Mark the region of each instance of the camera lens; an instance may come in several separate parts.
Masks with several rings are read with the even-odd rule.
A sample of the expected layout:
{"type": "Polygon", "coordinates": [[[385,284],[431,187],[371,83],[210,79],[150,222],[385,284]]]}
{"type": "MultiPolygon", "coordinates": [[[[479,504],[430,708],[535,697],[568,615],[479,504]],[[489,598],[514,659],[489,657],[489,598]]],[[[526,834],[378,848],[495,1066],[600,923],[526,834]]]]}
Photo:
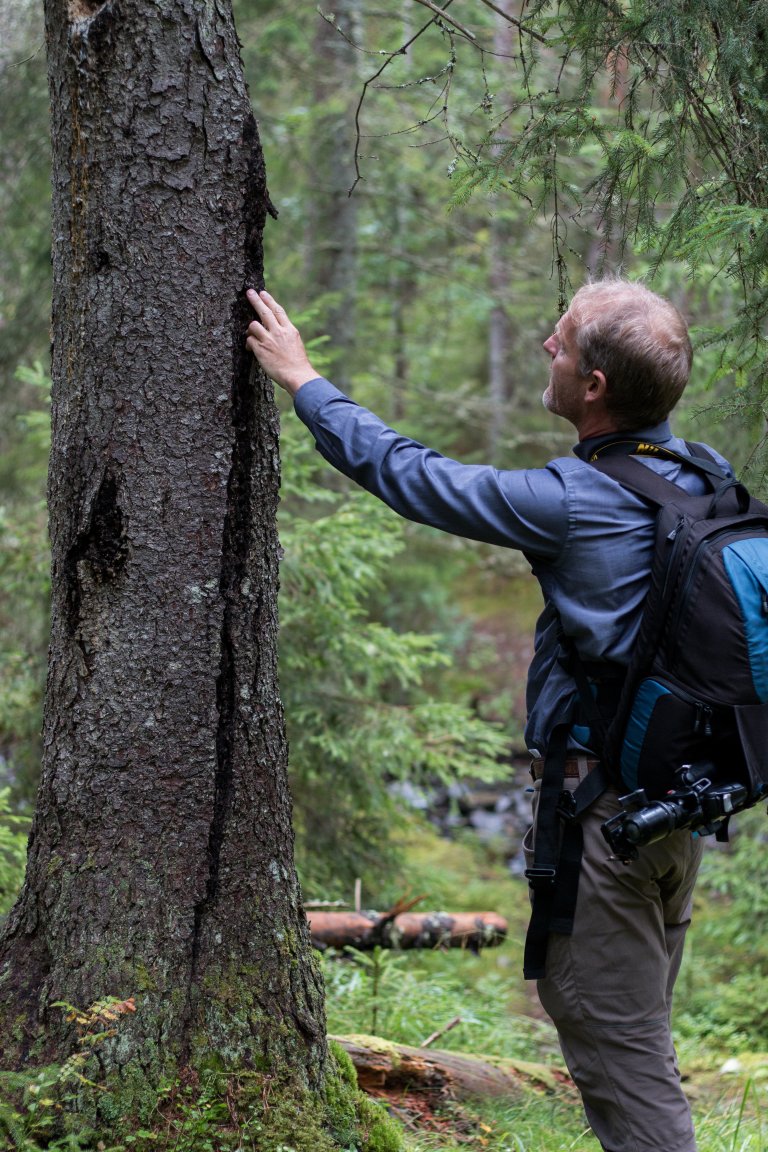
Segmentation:
{"type": "Polygon", "coordinates": [[[658,802],[628,816],[624,825],[624,834],[628,842],[633,845],[648,844],[669,834],[679,826],[686,813],[677,804],[666,802],[658,802]]]}

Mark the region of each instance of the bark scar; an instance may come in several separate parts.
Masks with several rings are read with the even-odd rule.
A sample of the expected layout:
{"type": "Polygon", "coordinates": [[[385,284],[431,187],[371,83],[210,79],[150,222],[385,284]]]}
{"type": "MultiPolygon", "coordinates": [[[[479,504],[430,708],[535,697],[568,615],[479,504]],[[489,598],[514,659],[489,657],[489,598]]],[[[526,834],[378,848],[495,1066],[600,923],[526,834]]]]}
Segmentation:
{"type": "Polygon", "coordinates": [[[68,7],[68,13],[69,21],[73,23],[91,20],[96,16],[104,9],[108,7],[110,0],[69,0],[68,7]]]}
{"type": "Polygon", "coordinates": [[[66,558],[66,579],[68,590],[68,610],[70,634],[74,635],[79,627],[82,576],[78,568],[81,563],[87,564],[91,579],[96,583],[104,583],[115,579],[124,568],[128,557],[128,544],[123,515],[119,500],[119,488],[117,478],[108,468],[104,473],[87,514],[86,528],[79,532],[74,543],[68,550],[66,558]]]}

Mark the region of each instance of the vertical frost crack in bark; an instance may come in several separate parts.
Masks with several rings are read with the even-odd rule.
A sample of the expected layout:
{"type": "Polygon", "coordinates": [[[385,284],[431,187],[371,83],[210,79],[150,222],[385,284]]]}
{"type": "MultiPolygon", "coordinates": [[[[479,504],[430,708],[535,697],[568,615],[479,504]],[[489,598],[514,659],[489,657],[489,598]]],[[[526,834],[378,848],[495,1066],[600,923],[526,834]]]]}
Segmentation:
{"type": "MultiPolygon", "coordinates": [[[[208,846],[208,881],[205,895],[196,907],[192,956],[192,972],[197,972],[206,915],[218,896],[221,853],[231,809],[236,756],[237,686],[241,674],[237,649],[244,616],[241,604],[247,569],[251,537],[251,523],[254,402],[247,371],[235,374],[233,389],[232,420],[234,437],[232,461],[227,488],[227,507],[224,524],[220,584],[223,607],[221,630],[220,669],[217,681],[218,726],[216,737],[216,766],[213,809],[208,846]]],[[[242,322],[237,320],[238,329],[242,329],[242,322]]]]}

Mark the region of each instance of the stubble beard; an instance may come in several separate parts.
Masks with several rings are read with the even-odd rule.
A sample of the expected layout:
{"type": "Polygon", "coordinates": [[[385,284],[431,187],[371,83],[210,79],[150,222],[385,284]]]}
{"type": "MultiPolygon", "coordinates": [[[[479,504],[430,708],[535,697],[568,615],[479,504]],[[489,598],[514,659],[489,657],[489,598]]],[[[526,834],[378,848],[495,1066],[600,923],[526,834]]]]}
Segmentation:
{"type": "Polygon", "coordinates": [[[554,389],[551,377],[548,384],[541,397],[542,404],[545,410],[553,414],[558,415],[557,408],[557,403],[554,389]]]}

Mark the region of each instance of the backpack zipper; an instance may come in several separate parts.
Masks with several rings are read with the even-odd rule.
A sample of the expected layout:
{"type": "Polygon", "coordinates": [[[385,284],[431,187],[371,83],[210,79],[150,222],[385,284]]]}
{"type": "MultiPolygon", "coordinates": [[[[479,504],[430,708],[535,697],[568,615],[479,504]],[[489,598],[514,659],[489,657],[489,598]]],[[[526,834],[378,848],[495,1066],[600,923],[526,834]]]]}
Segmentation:
{"type": "Polygon", "coordinates": [[[695,716],[693,724],[693,731],[694,735],[711,738],[713,734],[712,721],[715,710],[711,705],[695,697],[682,686],[670,678],[651,674],[650,678],[670,691],[670,693],[695,709],[695,716]]]}
{"type": "Polygon", "coordinates": [[[699,701],[695,701],[696,714],[693,729],[695,735],[702,735],[706,738],[712,738],[712,722],[713,710],[710,706],[699,701]]]}
{"type": "MultiPolygon", "coordinates": [[[[723,529],[713,535],[707,537],[698,544],[693,557],[689,565],[687,579],[677,598],[673,625],[673,614],[671,610],[667,615],[667,621],[670,626],[670,633],[676,631],[677,623],[685,608],[690,588],[696,576],[702,554],[711,551],[722,539],[730,536],[738,538],[753,531],[756,522],[752,521],[750,525],[737,529],[731,527],[723,529]]],[[[667,576],[671,570],[675,551],[670,558],[667,576]]],[[[763,589],[764,602],[768,610],[768,600],[763,589]]]]}

